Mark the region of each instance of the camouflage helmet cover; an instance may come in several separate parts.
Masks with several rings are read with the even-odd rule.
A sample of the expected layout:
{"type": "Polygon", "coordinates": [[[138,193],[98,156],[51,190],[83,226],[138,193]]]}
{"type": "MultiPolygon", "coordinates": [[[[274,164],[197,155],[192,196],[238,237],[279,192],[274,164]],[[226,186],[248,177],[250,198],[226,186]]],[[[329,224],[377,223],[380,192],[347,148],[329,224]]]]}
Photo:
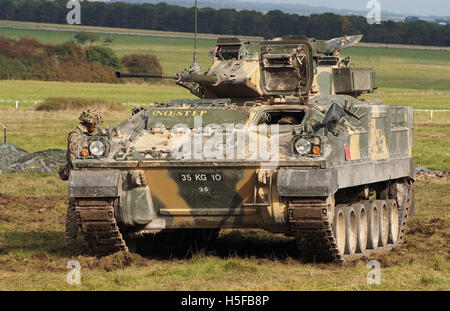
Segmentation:
{"type": "Polygon", "coordinates": [[[101,124],[103,121],[103,117],[101,113],[94,108],[90,108],[83,110],[79,118],[80,121],[92,124],[101,124]]]}

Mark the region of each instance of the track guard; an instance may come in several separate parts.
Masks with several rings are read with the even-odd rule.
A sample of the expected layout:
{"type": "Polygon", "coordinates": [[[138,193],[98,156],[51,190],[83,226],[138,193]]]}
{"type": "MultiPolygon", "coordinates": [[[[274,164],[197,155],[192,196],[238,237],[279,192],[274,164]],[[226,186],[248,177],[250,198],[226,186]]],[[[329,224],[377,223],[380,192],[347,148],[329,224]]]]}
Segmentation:
{"type": "Polygon", "coordinates": [[[69,198],[119,198],[122,187],[122,182],[121,173],[118,171],[76,171],[72,170],[69,177],[68,190],[69,198]]]}

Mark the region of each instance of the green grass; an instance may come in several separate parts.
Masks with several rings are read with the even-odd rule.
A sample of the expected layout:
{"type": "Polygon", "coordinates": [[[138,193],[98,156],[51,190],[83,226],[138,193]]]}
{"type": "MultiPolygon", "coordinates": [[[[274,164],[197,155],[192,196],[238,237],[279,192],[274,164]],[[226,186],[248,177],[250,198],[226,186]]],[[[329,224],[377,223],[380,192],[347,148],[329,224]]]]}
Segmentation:
{"type": "MultiPolygon", "coordinates": [[[[143,103],[166,102],[178,98],[195,98],[187,89],[169,84],[125,84],[83,83],[57,82],[29,81],[0,80],[0,99],[9,100],[19,100],[20,107],[31,107],[35,103],[21,103],[20,100],[44,100],[50,97],[67,97],[71,98],[76,97],[92,99],[98,99],[111,102],[130,103],[143,103]]],[[[7,103],[0,103],[0,106],[15,107],[15,101],[7,103]]]]}
{"type": "Polygon", "coordinates": [[[389,105],[410,106],[416,109],[428,110],[432,109],[437,110],[450,110],[450,91],[429,91],[417,89],[383,88],[373,94],[363,96],[363,98],[373,98],[382,100],[385,103],[389,105]]]}
{"type": "Polygon", "coordinates": [[[413,156],[415,160],[416,166],[423,166],[430,169],[441,170],[450,170],[450,113],[446,112],[447,113],[435,113],[432,120],[428,113],[415,113],[415,129],[414,133],[415,137],[414,141],[413,156]]]}
{"type": "MultiPolygon", "coordinates": [[[[190,99],[195,98],[188,90],[169,83],[165,84],[118,84],[55,82],[31,81],[0,80],[0,99],[5,100],[11,100],[8,102],[0,102],[0,106],[9,107],[15,107],[15,100],[19,100],[19,107],[31,108],[35,104],[32,102],[21,102],[23,101],[44,100],[50,97],[78,97],[92,99],[98,99],[112,102],[131,103],[142,103],[167,102],[173,99],[190,99]]],[[[418,109],[450,110],[450,91],[430,91],[414,89],[393,89],[385,88],[373,94],[363,96],[363,98],[374,98],[379,99],[390,105],[406,105],[418,109]]]]}
{"type": "Polygon", "coordinates": [[[449,91],[450,71],[450,51],[434,51],[420,50],[398,49],[356,47],[343,50],[343,56],[352,56],[352,62],[355,66],[375,68],[377,73],[377,83],[381,91],[385,92],[385,89],[394,89],[398,88],[403,89],[428,90],[441,91],[449,91]]]}
{"type": "Polygon", "coordinates": [[[20,196],[24,194],[29,195],[33,195],[35,196],[44,194],[49,195],[59,195],[67,193],[67,185],[58,178],[57,174],[44,173],[46,174],[25,172],[23,173],[18,173],[0,174],[1,194],[15,196],[20,196]]]}

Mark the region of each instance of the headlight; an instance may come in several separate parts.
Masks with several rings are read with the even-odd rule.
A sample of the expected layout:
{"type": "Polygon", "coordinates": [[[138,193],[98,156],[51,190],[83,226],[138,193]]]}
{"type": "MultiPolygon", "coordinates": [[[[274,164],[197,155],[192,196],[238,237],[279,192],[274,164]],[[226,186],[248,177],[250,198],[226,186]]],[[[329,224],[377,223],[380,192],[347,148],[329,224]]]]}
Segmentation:
{"type": "Polygon", "coordinates": [[[105,144],[102,142],[97,140],[97,141],[92,142],[89,147],[90,152],[93,156],[98,157],[100,157],[104,155],[106,150],[105,144]]]}
{"type": "Polygon", "coordinates": [[[301,138],[297,140],[296,140],[294,144],[295,149],[298,153],[300,155],[305,155],[310,154],[312,145],[310,141],[302,138],[301,138]]]}

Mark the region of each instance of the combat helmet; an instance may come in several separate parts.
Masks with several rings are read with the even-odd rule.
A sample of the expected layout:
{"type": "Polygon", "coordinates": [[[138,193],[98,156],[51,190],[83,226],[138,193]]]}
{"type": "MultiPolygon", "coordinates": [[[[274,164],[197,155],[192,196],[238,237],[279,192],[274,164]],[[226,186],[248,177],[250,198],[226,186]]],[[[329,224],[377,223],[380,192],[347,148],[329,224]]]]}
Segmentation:
{"type": "Polygon", "coordinates": [[[97,109],[93,108],[88,108],[84,110],[83,110],[79,118],[79,120],[86,123],[95,124],[99,124],[103,123],[103,117],[102,115],[97,109]]]}

